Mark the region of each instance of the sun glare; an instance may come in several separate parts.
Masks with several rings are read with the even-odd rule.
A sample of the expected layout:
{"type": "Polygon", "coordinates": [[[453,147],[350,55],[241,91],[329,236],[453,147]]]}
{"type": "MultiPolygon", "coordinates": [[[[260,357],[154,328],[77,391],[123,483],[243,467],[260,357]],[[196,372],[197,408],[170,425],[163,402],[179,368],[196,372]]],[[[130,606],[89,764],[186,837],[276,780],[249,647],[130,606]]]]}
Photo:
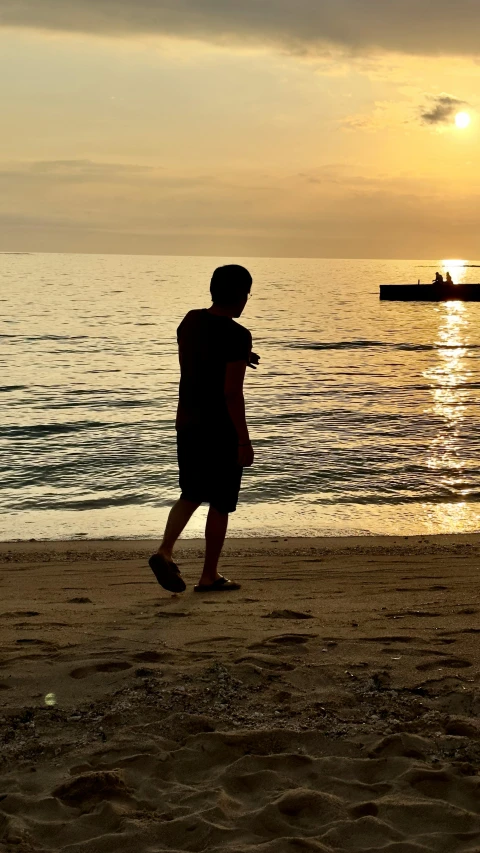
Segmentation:
{"type": "Polygon", "coordinates": [[[460,284],[465,283],[465,279],[467,270],[467,261],[462,259],[445,259],[441,261],[442,273],[445,279],[447,271],[451,274],[454,284],[460,284]]]}
{"type": "Polygon", "coordinates": [[[470,125],[471,119],[469,114],[465,112],[459,112],[455,117],[455,123],[458,129],[465,129],[470,125]]]}

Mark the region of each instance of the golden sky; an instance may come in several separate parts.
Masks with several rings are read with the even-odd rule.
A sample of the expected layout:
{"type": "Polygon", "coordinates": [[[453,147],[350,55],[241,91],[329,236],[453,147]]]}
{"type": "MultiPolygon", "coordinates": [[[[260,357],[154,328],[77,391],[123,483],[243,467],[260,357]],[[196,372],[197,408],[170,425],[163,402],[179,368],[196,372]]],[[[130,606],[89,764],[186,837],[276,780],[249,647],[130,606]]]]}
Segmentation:
{"type": "Polygon", "coordinates": [[[478,258],[480,163],[478,99],[480,59],[475,52],[480,23],[480,2],[473,0],[305,0],[242,0],[241,4],[207,0],[0,0],[0,95],[2,106],[2,132],[0,136],[0,251],[142,252],[176,254],[423,258],[448,257],[478,258]],[[468,112],[472,123],[464,130],[455,127],[456,113],[468,112]]]}

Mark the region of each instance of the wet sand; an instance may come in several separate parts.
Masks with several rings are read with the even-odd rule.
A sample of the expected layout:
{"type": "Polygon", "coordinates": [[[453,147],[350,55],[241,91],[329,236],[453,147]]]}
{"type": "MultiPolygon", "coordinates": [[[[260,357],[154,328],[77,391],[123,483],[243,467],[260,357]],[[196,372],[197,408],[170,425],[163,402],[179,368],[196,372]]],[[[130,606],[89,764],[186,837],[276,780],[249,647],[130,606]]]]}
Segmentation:
{"type": "Polygon", "coordinates": [[[11,851],[213,851],[292,853],[299,851],[387,851],[393,853],[480,851],[480,535],[422,537],[366,537],[335,539],[229,539],[220,569],[243,585],[239,592],[199,594],[192,592],[201,566],[201,542],[183,541],[176,552],[189,588],[176,597],[160,589],[146,563],[154,543],[141,541],[0,542],[0,850],[11,851]]]}

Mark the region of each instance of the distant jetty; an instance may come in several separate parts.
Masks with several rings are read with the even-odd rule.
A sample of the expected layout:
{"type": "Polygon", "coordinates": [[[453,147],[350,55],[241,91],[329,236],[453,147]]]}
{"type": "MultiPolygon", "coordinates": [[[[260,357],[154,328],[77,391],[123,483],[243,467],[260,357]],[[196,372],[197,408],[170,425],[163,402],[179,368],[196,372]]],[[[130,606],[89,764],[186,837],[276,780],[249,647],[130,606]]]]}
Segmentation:
{"type": "Polygon", "coordinates": [[[459,301],[480,301],[480,284],[462,284],[454,285],[443,283],[445,284],[384,284],[380,285],[380,300],[395,301],[417,301],[428,302],[459,301]]]}

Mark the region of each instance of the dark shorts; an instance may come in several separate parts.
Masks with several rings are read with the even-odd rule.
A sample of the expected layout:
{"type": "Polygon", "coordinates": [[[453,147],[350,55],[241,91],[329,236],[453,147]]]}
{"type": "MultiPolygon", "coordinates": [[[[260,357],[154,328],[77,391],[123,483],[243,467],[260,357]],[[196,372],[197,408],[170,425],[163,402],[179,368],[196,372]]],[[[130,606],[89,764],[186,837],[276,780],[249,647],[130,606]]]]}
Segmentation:
{"type": "Polygon", "coordinates": [[[218,511],[224,513],[235,512],[237,503],[243,470],[238,464],[238,443],[235,436],[227,435],[216,436],[199,434],[188,431],[177,431],[177,449],[181,498],[196,503],[208,503],[218,511]]]}

